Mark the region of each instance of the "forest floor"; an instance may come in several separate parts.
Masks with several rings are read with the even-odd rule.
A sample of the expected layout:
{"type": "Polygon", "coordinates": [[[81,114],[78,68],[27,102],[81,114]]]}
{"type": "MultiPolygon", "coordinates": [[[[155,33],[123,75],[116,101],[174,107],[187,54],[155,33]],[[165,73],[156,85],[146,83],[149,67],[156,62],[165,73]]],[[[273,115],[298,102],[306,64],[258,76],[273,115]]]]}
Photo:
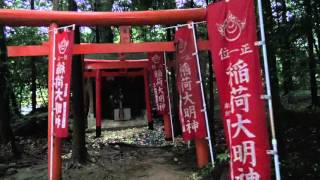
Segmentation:
{"type": "MultiPolygon", "coordinates": [[[[86,139],[89,158],[85,165],[71,164],[71,138],[67,139],[62,142],[62,175],[63,179],[93,179],[97,180],[104,179],[125,179],[134,180],[153,179],[157,180],[166,179],[175,180],[184,179],[191,180],[212,179],[219,173],[228,171],[227,165],[223,163],[228,161],[228,157],[224,140],[224,134],[222,125],[220,119],[215,119],[214,125],[215,147],[219,162],[218,167],[213,170],[210,165],[202,170],[198,170],[196,166],[195,151],[193,144],[189,147],[180,139],[177,139],[175,144],[169,141],[164,141],[163,127],[160,122],[155,124],[155,131],[148,130],[147,126],[139,124],[138,126],[121,129],[103,129],[101,138],[95,138],[95,130],[88,130],[86,139]]],[[[293,110],[291,116],[283,117],[284,127],[281,131],[277,131],[278,139],[283,138],[279,142],[278,146],[282,151],[280,155],[281,169],[281,173],[282,179],[289,180],[320,180],[320,109],[308,109],[309,99],[305,100],[300,98],[296,98],[284,103],[289,110],[293,110]],[[299,107],[295,104],[304,104],[304,106],[299,107]]],[[[37,133],[29,130],[29,127],[25,129],[21,128],[16,132],[18,146],[23,151],[22,158],[18,159],[13,158],[11,154],[11,150],[9,145],[0,145],[0,179],[10,180],[31,179],[47,179],[47,162],[46,115],[41,115],[42,123],[38,124],[37,128],[43,130],[37,133]]],[[[218,117],[218,110],[215,115],[218,117]]]]}
{"type": "MultiPolygon", "coordinates": [[[[162,180],[211,179],[209,172],[197,170],[194,147],[189,148],[183,143],[181,139],[177,139],[175,144],[164,140],[164,136],[160,125],[156,125],[156,129],[152,131],[144,127],[131,128],[120,130],[106,130],[102,132],[101,138],[95,138],[95,132],[87,132],[87,148],[89,156],[88,161],[85,165],[71,164],[71,141],[67,140],[63,141],[62,148],[62,179],[74,179],[81,180],[94,179],[98,180],[107,179],[129,179],[140,180],[149,179],[162,180]]],[[[0,179],[10,180],[31,179],[37,180],[42,179],[47,179],[47,138],[25,138],[19,137],[17,141],[23,150],[23,155],[21,159],[15,159],[5,154],[10,155],[10,149],[0,151],[0,179]],[[6,170],[1,175],[1,167],[6,170]]]]}

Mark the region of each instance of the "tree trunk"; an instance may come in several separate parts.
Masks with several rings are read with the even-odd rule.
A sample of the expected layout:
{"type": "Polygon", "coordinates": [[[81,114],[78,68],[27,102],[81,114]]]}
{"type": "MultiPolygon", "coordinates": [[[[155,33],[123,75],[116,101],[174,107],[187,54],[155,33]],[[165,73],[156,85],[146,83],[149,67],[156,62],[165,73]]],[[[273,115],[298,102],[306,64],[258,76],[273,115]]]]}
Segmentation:
{"type": "MultiPolygon", "coordinates": [[[[178,105],[179,101],[179,97],[176,84],[175,70],[174,66],[170,67],[169,64],[170,64],[169,61],[174,61],[174,57],[173,53],[168,53],[168,62],[167,60],[168,70],[171,72],[169,76],[168,74],[169,89],[171,89],[171,95],[172,99],[171,104],[172,116],[174,132],[175,136],[181,135],[182,133],[181,126],[179,118],[179,107],[178,105]]],[[[172,41],[174,32],[174,29],[167,29],[166,32],[166,40],[168,41],[172,41]]],[[[177,8],[173,5],[175,5],[175,2],[171,1],[166,1],[167,3],[165,8],[168,9],[177,8]]]]}
{"type": "Polygon", "coordinates": [[[320,12],[319,14],[320,6],[320,2],[318,1],[316,1],[316,5],[314,6],[315,10],[314,8],[315,20],[315,32],[317,39],[317,47],[318,45],[317,49],[318,61],[320,61],[320,12]]]}
{"type": "Polygon", "coordinates": [[[283,88],[284,94],[288,94],[292,89],[293,83],[292,78],[291,59],[291,44],[289,41],[289,36],[290,34],[286,32],[287,30],[287,18],[286,13],[287,15],[287,10],[286,1],[284,0],[280,0],[281,6],[278,11],[278,15],[281,17],[282,21],[278,26],[282,35],[280,39],[280,48],[282,52],[282,58],[283,56],[282,62],[283,70],[282,68],[283,84],[283,88]]]}
{"type": "Polygon", "coordinates": [[[309,70],[310,82],[310,86],[312,102],[312,106],[316,106],[318,105],[317,90],[316,73],[315,71],[316,67],[316,64],[314,54],[314,48],[313,27],[312,14],[312,10],[311,1],[309,0],[305,0],[304,3],[305,10],[306,16],[306,24],[305,31],[307,39],[308,46],[309,64],[309,70]]]}
{"type": "MultiPolygon", "coordinates": [[[[114,39],[113,33],[111,27],[96,27],[96,38],[98,42],[113,42],[113,37],[114,39]]],[[[112,11],[112,7],[113,7],[114,0],[95,0],[95,11],[112,11]]]]}
{"type": "Polygon", "coordinates": [[[270,72],[271,90],[273,105],[274,112],[276,120],[276,121],[280,121],[280,117],[282,110],[283,112],[283,107],[281,103],[279,91],[279,81],[277,73],[277,68],[276,61],[275,50],[272,44],[272,40],[271,38],[273,34],[274,20],[273,21],[272,10],[270,0],[265,0],[267,1],[261,1],[263,2],[264,12],[264,18],[266,34],[265,33],[266,38],[266,42],[268,51],[267,58],[268,56],[268,64],[270,72]]]}
{"type": "MultiPolygon", "coordinates": [[[[10,114],[9,97],[8,81],[7,83],[8,77],[7,54],[6,39],[3,26],[0,26],[0,143],[5,143],[10,142],[11,144],[13,154],[17,157],[21,155],[16,146],[14,135],[12,131],[10,121],[11,119],[10,114]]],[[[4,7],[3,6],[2,1],[0,3],[0,7],[4,7]]]]}
{"type": "Polygon", "coordinates": [[[94,100],[93,85],[92,79],[88,78],[86,82],[86,90],[88,98],[87,100],[88,102],[88,113],[87,118],[89,119],[93,119],[94,117],[94,100]]]}
{"type": "Polygon", "coordinates": [[[11,120],[14,120],[14,118],[19,117],[21,117],[21,114],[19,106],[17,102],[16,96],[12,88],[8,91],[10,91],[10,102],[12,110],[12,112],[14,116],[12,117],[15,117],[11,120]]]}
{"type": "Polygon", "coordinates": [[[86,121],[85,127],[88,128],[88,121],[94,119],[94,101],[93,88],[92,79],[90,78],[86,78],[84,82],[84,116],[86,121]]]}
{"type": "MultiPolygon", "coordinates": [[[[208,110],[209,108],[208,114],[209,122],[212,122],[210,123],[209,123],[212,127],[210,127],[211,133],[214,137],[215,136],[215,132],[213,126],[214,118],[214,90],[215,92],[214,83],[215,79],[214,78],[213,66],[211,53],[212,52],[208,51],[208,56],[209,72],[208,76],[210,77],[208,78],[209,84],[209,95],[208,110]]],[[[209,1],[207,0],[206,0],[206,4],[209,5],[209,1]]],[[[216,139],[212,138],[213,142],[216,139]]],[[[215,0],[214,0],[213,3],[217,1],[215,0]]],[[[213,144],[215,144],[214,142],[213,144]]]]}
{"type": "Polygon", "coordinates": [[[267,1],[262,1],[264,9],[264,16],[263,16],[265,24],[266,36],[266,43],[268,51],[267,58],[268,56],[268,64],[270,72],[272,103],[274,115],[275,127],[277,132],[279,132],[277,135],[278,142],[279,146],[279,153],[281,158],[285,158],[283,157],[286,156],[285,147],[283,146],[285,143],[283,133],[284,128],[285,130],[285,125],[286,121],[284,121],[286,117],[284,117],[285,115],[285,110],[282,105],[281,102],[279,91],[279,82],[277,74],[276,58],[275,54],[275,50],[273,46],[272,45],[272,41],[271,37],[273,37],[273,32],[274,22],[272,14],[272,10],[270,0],[265,0],[267,1]]]}
{"type": "MultiPolygon", "coordinates": [[[[97,25],[95,28],[95,37],[96,43],[99,43],[101,38],[100,37],[99,27],[97,25]]],[[[93,3],[93,11],[96,11],[94,12],[98,11],[98,1],[100,0],[95,0],[93,3]]]]}
{"type": "MultiPolygon", "coordinates": [[[[36,57],[31,57],[30,65],[31,67],[31,94],[32,108],[32,112],[35,112],[37,104],[37,98],[36,100],[37,95],[36,90],[37,90],[36,79],[37,76],[36,71],[36,57]]],[[[31,6],[31,10],[34,10],[34,0],[31,0],[30,3],[31,6]]]]}
{"type": "Polygon", "coordinates": [[[59,11],[59,0],[53,0],[53,10],[57,11],[58,9],[59,11]]]}
{"type": "Polygon", "coordinates": [[[37,95],[36,90],[37,90],[36,79],[36,59],[35,57],[31,57],[31,63],[30,61],[31,69],[31,94],[32,108],[32,112],[35,112],[36,111],[37,103],[37,98],[36,100],[37,95]]]}
{"type": "Polygon", "coordinates": [[[209,86],[208,89],[209,93],[208,104],[208,116],[210,128],[210,132],[212,137],[213,146],[215,143],[215,139],[216,135],[214,129],[214,94],[215,94],[214,91],[215,91],[214,84],[215,79],[214,78],[213,66],[211,53],[212,52],[208,51],[208,62],[209,66],[208,79],[209,83],[208,81],[209,86]]]}
{"type": "MultiPolygon", "coordinates": [[[[168,88],[170,89],[171,87],[172,91],[172,103],[171,101],[172,109],[172,116],[174,132],[175,136],[183,134],[182,133],[181,126],[179,118],[179,97],[176,84],[176,80],[175,73],[176,75],[175,69],[176,68],[172,67],[170,69],[171,74],[168,77],[168,81],[170,82],[172,82],[168,84],[172,86],[168,88]]],[[[166,32],[166,40],[168,41],[172,41],[172,29],[167,29],[166,32]]],[[[168,54],[168,60],[171,61],[172,61],[174,57],[173,54],[168,54]]],[[[168,62],[167,60],[167,64],[169,64],[168,62]]]]}
{"type": "MultiPolygon", "coordinates": [[[[84,107],[83,76],[83,58],[79,55],[75,55],[77,56],[73,56],[72,69],[72,80],[71,84],[72,92],[72,102],[73,116],[74,116],[73,120],[72,149],[72,159],[74,163],[85,163],[87,158],[87,150],[85,144],[86,144],[85,139],[85,126],[84,107]]],[[[77,6],[75,0],[68,0],[69,5],[68,7],[69,11],[77,11],[77,6]]],[[[75,43],[80,43],[80,32],[79,27],[76,27],[75,32],[75,43]]]]}

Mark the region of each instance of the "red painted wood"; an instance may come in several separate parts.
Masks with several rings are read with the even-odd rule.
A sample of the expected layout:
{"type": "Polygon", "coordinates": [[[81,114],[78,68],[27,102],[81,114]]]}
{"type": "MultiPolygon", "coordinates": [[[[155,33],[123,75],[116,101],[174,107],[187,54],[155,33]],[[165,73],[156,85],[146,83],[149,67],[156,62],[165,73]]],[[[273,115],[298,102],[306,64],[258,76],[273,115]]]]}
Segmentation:
{"type": "Polygon", "coordinates": [[[102,117],[101,110],[101,72],[102,71],[98,70],[96,72],[96,128],[100,128],[101,130],[101,122],[102,118],[101,115],[102,117]]]}
{"type": "Polygon", "coordinates": [[[202,168],[206,166],[209,162],[209,158],[208,141],[205,139],[195,139],[196,152],[197,160],[197,164],[198,168],[202,168]]]}
{"type": "Polygon", "coordinates": [[[146,68],[149,66],[149,62],[147,61],[130,61],[120,60],[122,61],[112,62],[106,62],[108,61],[103,62],[91,63],[86,63],[85,68],[86,69],[122,69],[139,68],[146,68]]]}
{"type": "Polygon", "coordinates": [[[144,81],[145,93],[145,97],[146,111],[148,123],[149,123],[153,122],[151,109],[150,92],[149,85],[148,72],[146,68],[144,71],[144,81]]]}
{"type": "Polygon", "coordinates": [[[168,10],[146,11],[117,12],[79,12],[57,11],[45,11],[0,9],[0,24],[4,25],[15,26],[47,26],[54,22],[60,25],[67,25],[74,24],[84,26],[109,26],[132,25],[137,25],[172,24],[185,23],[188,21],[204,21],[206,17],[206,8],[194,8],[192,9],[174,9],[168,10]]]}
{"type": "MultiPolygon", "coordinates": [[[[101,72],[101,76],[104,77],[117,77],[121,76],[132,77],[144,76],[144,72],[142,71],[139,71],[135,72],[101,72]]],[[[92,71],[93,72],[84,72],[84,77],[87,78],[94,77],[96,76],[96,72],[92,71]]]]}
{"type": "Polygon", "coordinates": [[[94,59],[89,59],[87,58],[83,60],[85,61],[83,62],[88,63],[101,63],[99,62],[108,63],[121,63],[126,62],[131,63],[129,62],[136,61],[134,62],[132,63],[139,62],[143,62],[141,63],[145,62],[145,63],[149,61],[148,59],[144,59],[132,60],[110,60],[94,59]]]}
{"type": "MultiPolygon", "coordinates": [[[[52,72],[53,64],[53,51],[50,51],[49,55],[48,68],[48,175],[49,179],[51,179],[56,180],[61,179],[61,161],[60,150],[61,142],[60,138],[54,137],[53,138],[53,150],[51,147],[51,139],[52,121],[55,121],[52,117],[52,103],[53,105],[52,98],[53,96],[52,91],[53,81],[52,83],[53,70],[52,72]],[[50,176],[50,167],[51,163],[50,154],[53,153],[52,172],[52,176],[50,176]]],[[[53,33],[49,33],[49,49],[53,49],[54,42],[53,39],[53,33]]],[[[54,24],[53,24],[50,26],[50,30],[58,26],[54,24]]]]}
{"type": "Polygon", "coordinates": [[[49,46],[47,42],[46,44],[38,45],[20,46],[8,46],[8,56],[11,57],[28,56],[48,56],[49,52],[49,46]]]}
{"type": "Polygon", "coordinates": [[[76,46],[75,45],[74,52],[76,54],[88,54],[119,53],[125,53],[146,52],[152,52],[156,50],[163,51],[175,51],[175,48],[173,42],[146,42],[142,43],[138,43],[118,44],[109,43],[101,44],[83,44],[76,46]]]}
{"type": "Polygon", "coordinates": [[[165,137],[167,140],[171,140],[172,138],[172,133],[171,128],[172,128],[171,126],[170,117],[168,113],[166,113],[163,115],[164,125],[164,131],[165,137]]]}
{"type": "MultiPolygon", "coordinates": [[[[124,53],[153,52],[157,51],[162,52],[175,52],[174,42],[151,42],[135,43],[121,44],[105,43],[99,44],[95,43],[89,44],[80,44],[74,45],[73,54],[97,54],[120,53],[124,53]]],[[[8,57],[33,56],[47,56],[49,52],[48,44],[44,43],[43,45],[23,46],[8,46],[8,57]]],[[[209,50],[209,41],[205,40],[198,40],[198,47],[200,51],[205,51],[209,50]]]]}

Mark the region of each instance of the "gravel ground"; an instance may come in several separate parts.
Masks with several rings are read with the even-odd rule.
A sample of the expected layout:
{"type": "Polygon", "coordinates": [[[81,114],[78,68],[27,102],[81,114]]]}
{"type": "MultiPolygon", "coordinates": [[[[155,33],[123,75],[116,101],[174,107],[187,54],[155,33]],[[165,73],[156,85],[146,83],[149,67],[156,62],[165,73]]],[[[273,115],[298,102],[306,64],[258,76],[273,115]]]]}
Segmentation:
{"type": "MultiPolygon", "coordinates": [[[[172,180],[201,179],[198,171],[196,167],[195,153],[193,148],[188,148],[181,138],[176,138],[176,142],[169,141],[165,141],[164,137],[163,128],[160,124],[155,124],[155,129],[149,131],[147,127],[131,128],[122,130],[102,131],[101,138],[95,138],[95,132],[88,132],[86,142],[89,156],[87,164],[83,165],[76,165],[71,163],[71,143],[69,139],[62,142],[62,173],[63,179],[75,179],[79,180],[84,179],[135,179],[168,179],[172,180]]],[[[1,146],[0,157],[0,179],[20,179],[47,179],[47,142],[46,138],[18,138],[17,142],[24,151],[22,159],[15,160],[8,156],[10,152],[9,146],[1,146]],[[1,175],[1,167],[3,170],[1,175]]]]}

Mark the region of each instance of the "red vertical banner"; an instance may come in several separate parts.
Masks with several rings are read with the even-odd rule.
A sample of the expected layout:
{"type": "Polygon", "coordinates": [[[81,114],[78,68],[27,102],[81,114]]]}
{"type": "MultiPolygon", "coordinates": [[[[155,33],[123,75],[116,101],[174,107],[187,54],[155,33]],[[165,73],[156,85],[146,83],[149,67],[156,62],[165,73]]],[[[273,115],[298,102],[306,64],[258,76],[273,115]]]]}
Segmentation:
{"type": "Polygon", "coordinates": [[[191,140],[197,138],[199,139],[207,137],[206,131],[206,127],[201,92],[201,83],[199,80],[198,69],[197,64],[195,44],[192,27],[185,27],[179,28],[176,32],[175,36],[177,65],[177,80],[178,90],[180,98],[179,107],[179,114],[183,135],[183,139],[186,141],[191,140]]]}
{"type": "Polygon", "coordinates": [[[213,55],[213,61],[221,107],[221,115],[224,122],[224,127],[230,153],[230,175],[231,179],[247,180],[258,179],[266,180],[270,179],[270,157],[266,154],[269,148],[264,101],[260,98],[263,94],[263,89],[261,75],[261,69],[259,59],[259,49],[255,45],[256,39],[256,27],[254,9],[254,0],[232,0],[228,2],[222,1],[218,3],[211,4],[208,8],[207,18],[210,43],[210,49],[213,55]]]}
{"type": "Polygon", "coordinates": [[[70,88],[72,57],[72,50],[74,42],[74,31],[66,29],[61,32],[57,31],[55,33],[55,46],[54,63],[53,61],[54,67],[53,77],[54,79],[53,85],[54,95],[53,93],[54,99],[53,105],[54,107],[54,136],[62,138],[68,136],[68,124],[69,110],[70,88]]]}
{"type": "Polygon", "coordinates": [[[157,110],[157,112],[161,115],[162,115],[168,112],[168,94],[166,78],[166,72],[164,58],[164,53],[162,52],[155,52],[153,53],[149,53],[148,56],[150,62],[151,60],[151,70],[152,84],[155,102],[157,110]]]}

